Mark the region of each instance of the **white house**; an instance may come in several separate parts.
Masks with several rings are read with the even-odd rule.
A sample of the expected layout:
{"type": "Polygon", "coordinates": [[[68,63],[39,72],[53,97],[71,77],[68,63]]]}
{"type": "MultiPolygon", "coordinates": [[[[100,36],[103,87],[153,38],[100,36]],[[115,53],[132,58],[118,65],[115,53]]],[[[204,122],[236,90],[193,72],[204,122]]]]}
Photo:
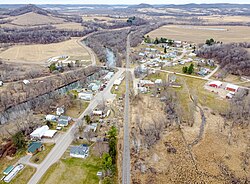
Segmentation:
{"type": "Polygon", "coordinates": [[[155,82],[155,84],[159,84],[157,85],[162,84],[162,79],[156,79],[155,82]]]}
{"type": "Polygon", "coordinates": [[[59,107],[58,109],[57,107],[56,113],[58,116],[62,115],[64,112],[64,108],[63,107],[59,107]]]}
{"type": "Polygon", "coordinates": [[[80,98],[80,99],[89,101],[93,99],[93,93],[89,92],[80,92],[82,93],[78,93],[78,98],[80,98]]]}
{"type": "Polygon", "coordinates": [[[0,81],[0,86],[3,86],[3,81],[0,81]]]}
{"type": "Polygon", "coordinates": [[[46,115],[45,119],[48,121],[56,121],[57,117],[58,116],[52,115],[48,114],[50,115],[46,115]]]}
{"type": "Polygon", "coordinates": [[[103,111],[98,110],[94,110],[93,113],[93,115],[100,116],[102,116],[103,115],[103,111]]]}

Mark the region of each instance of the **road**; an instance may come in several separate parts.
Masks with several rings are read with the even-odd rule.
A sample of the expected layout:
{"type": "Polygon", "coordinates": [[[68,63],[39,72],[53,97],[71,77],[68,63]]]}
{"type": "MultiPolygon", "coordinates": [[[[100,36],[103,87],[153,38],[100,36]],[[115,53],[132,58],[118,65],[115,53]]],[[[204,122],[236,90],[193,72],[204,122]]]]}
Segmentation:
{"type": "MultiPolygon", "coordinates": [[[[50,166],[59,160],[70,145],[74,138],[74,134],[78,123],[75,123],[75,124],[71,126],[69,130],[61,136],[61,139],[58,139],[55,145],[48,155],[46,157],[42,163],[36,166],[37,169],[35,174],[32,177],[28,183],[29,184],[35,184],[39,182],[39,181],[50,166]]],[[[111,98],[115,98],[115,95],[111,94],[111,89],[115,80],[119,78],[125,70],[120,68],[111,79],[108,84],[106,88],[101,92],[96,95],[82,114],[79,116],[78,120],[80,121],[86,115],[92,111],[98,104],[102,102],[102,100],[106,100],[111,98]]]]}
{"type": "Polygon", "coordinates": [[[124,140],[123,149],[123,153],[122,172],[122,184],[130,184],[130,148],[129,129],[129,124],[130,120],[129,111],[129,77],[130,69],[129,71],[130,55],[130,33],[127,38],[127,42],[126,59],[126,88],[125,97],[124,116],[124,137],[123,142],[124,140]]]}
{"type": "Polygon", "coordinates": [[[211,73],[204,77],[204,79],[209,79],[211,77],[219,70],[220,66],[218,64],[216,67],[211,73]]]}

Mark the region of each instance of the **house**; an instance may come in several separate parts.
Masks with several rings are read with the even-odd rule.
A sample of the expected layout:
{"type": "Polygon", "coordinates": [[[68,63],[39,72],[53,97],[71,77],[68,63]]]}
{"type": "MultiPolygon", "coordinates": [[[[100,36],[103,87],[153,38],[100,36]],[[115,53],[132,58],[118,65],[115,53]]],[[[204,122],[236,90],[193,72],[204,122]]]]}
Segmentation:
{"type": "Polygon", "coordinates": [[[68,126],[69,122],[70,122],[71,118],[67,116],[60,116],[58,119],[58,125],[56,126],[64,127],[68,126]]]}
{"type": "Polygon", "coordinates": [[[139,56],[143,56],[144,58],[145,54],[145,53],[140,52],[139,55],[139,56]]]}
{"type": "Polygon", "coordinates": [[[97,123],[93,123],[91,124],[86,126],[85,130],[83,131],[85,132],[89,132],[91,129],[93,132],[97,132],[96,131],[98,124],[97,123]]]}
{"type": "Polygon", "coordinates": [[[78,93],[78,98],[80,98],[80,99],[89,101],[93,99],[93,93],[89,92],[80,92],[82,93],[78,93]]]}
{"type": "Polygon", "coordinates": [[[140,93],[147,93],[148,89],[145,87],[139,87],[138,89],[140,93]]]}
{"type": "Polygon", "coordinates": [[[8,175],[14,168],[15,167],[11,165],[7,167],[3,172],[4,175],[8,175]]]}
{"type": "Polygon", "coordinates": [[[98,116],[102,116],[103,115],[103,111],[98,110],[94,110],[93,113],[93,115],[98,116]]]}
{"type": "Polygon", "coordinates": [[[24,165],[20,164],[18,164],[4,179],[5,182],[8,183],[15,177],[18,173],[19,172],[24,168],[24,165]]]}
{"type": "Polygon", "coordinates": [[[153,82],[149,80],[140,80],[140,82],[139,82],[141,87],[153,87],[154,86],[154,82],[153,82]]]}
{"type": "Polygon", "coordinates": [[[49,130],[49,127],[47,125],[43,125],[45,126],[40,127],[33,131],[30,135],[31,139],[39,139],[39,140],[43,138],[43,137],[52,138],[53,138],[53,137],[56,133],[58,131],[54,130],[49,130]]]}
{"type": "Polygon", "coordinates": [[[32,142],[28,145],[27,154],[32,155],[36,154],[38,152],[42,151],[43,147],[42,143],[40,142],[32,142]]]}
{"type": "Polygon", "coordinates": [[[158,85],[162,84],[162,79],[156,79],[155,82],[156,85],[158,85]]]}
{"type": "Polygon", "coordinates": [[[64,112],[64,108],[63,107],[59,107],[58,109],[57,107],[56,113],[58,116],[62,115],[64,112]]]}
{"type": "Polygon", "coordinates": [[[82,144],[78,146],[72,146],[70,150],[70,155],[71,157],[82,158],[86,158],[89,154],[89,147],[87,145],[83,144],[82,144]]]}
{"type": "Polygon", "coordinates": [[[239,86],[232,84],[228,84],[230,83],[227,84],[225,89],[229,91],[236,92],[238,91],[239,87],[239,86]]]}
{"type": "Polygon", "coordinates": [[[207,84],[211,87],[218,88],[220,88],[222,86],[222,82],[218,81],[212,81],[207,84]]]}
{"type": "Polygon", "coordinates": [[[122,80],[119,78],[120,79],[116,79],[114,82],[114,86],[119,86],[121,84],[122,80]]]}
{"type": "Polygon", "coordinates": [[[56,121],[57,120],[57,116],[53,115],[49,115],[51,114],[47,115],[46,115],[45,119],[47,120],[45,121],[56,121]]]}
{"type": "Polygon", "coordinates": [[[3,86],[3,81],[0,81],[0,86],[3,86]]]}
{"type": "Polygon", "coordinates": [[[88,86],[88,88],[92,91],[98,91],[100,89],[100,85],[96,83],[90,83],[88,86]]]}

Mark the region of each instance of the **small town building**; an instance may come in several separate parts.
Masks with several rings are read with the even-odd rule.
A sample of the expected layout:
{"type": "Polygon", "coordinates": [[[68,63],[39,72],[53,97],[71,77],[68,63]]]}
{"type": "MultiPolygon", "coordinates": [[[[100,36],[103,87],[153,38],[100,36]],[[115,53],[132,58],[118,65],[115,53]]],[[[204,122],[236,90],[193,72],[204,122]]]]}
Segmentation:
{"type": "Polygon", "coordinates": [[[71,120],[71,118],[67,116],[60,116],[58,119],[58,125],[56,126],[64,127],[68,126],[68,125],[71,120]]]}
{"type": "Polygon", "coordinates": [[[156,79],[155,82],[155,84],[159,85],[162,84],[162,79],[156,79]]]}
{"type": "Polygon", "coordinates": [[[230,83],[227,84],[225,89],[229,91],[236,92],[238,91],[239,87],[239,86],[232,84],[228,84],[230,83]]]}
{"type": "Polygon", "coordinates": [[[226,98],[228,99],[232,99],[234,95],[232,92],[228,92],[230,93],[227,93],[226,98]]]}
{"type": "Polygon", "coordinates": [[[39,140],[43,138],[43,137],[52,138],[53,138],[54,134],[55,135],[57,131],[55,130],[49,130],[49,127],[47,125],[43,125],[45,126],[40,127],[33,131],[30,135],[31,139],[37,139],[39,140]]]}
{"type": "Polygon", "coordinates": [[[222,82],[220,81],[212,81],[207,84],[211,87],[218,88],[220,88],[222,86],[222,82]]]}
{"type": "Polygon", "coordinates": [[[3,81],[0,81],[0,86],[3,86],[3,81]]]}
{"type": "Polygon", "coordinates": [[[24,165],[20,164],[18,164],[4,179],[5,182],[8,183],[15,177],[18,173],[19,172],[24,168],[24,165]]]}
{"type": "Polygon", "coordinates": [[[14,168],[14,167],[15,166],[11,165],[7,167],[3,172],[4,175],[8,175],[14,168]]]}
{"type": "Polygon", "coordinates": [[[93,113],[93,115],[98,116],[102,116],[103,115],[103,111],[99,110],[94,110],[93,113]]]}
{"type": "Polygon", "coordinates": [[[87,145],[83,144],[82,144],[78,146],[72,146],[70,150],[70,155],[71,157],[82,158],[86,158],[89,154],[89,147],[87,145]]]}
{"type": "Polygon", "coordinates": [[[154,82],[153,82],[150,80],[140,80],[140,82],[139,82],[141,87],[153,87],[154,86],[154,82]]]}
{"type": "Polygon", "coordinates": [[[89,132],[91,129],[93,132],[97,132],[96,131],[98,124],[97,123],[93,123],[91,124],[86,126],[85,130],[83,131],[85,132],[89,132]]]}
{"type": "Polygon", "coordinates": [[[78,98],[80,98],[80,99],[89,101],[93,99],[93,93],[89,92],[80,92],[82,93],[78,93],[78,98]]]}
{"type": "Polygon", "coordinates": [[[51,114],[47,115],[46,115],[45,119],[47,120],[45,121],[56,121],[57,120],[57,116],[53,115],[49,115],[51,114]]]}
{"type": "Polygon", "coordinates": [[[43,148],[43,144],[40,142],[31,142],[28,147],[27,152],[27,154],[32,155],[36,154],[38,152],[42,151],[43,148]]]}
{"type": "Polygon", "coordinates": [[[58,109],[57,107],[56,113],[59,117],[61,115],[65,113],[63,112],[65,112],[63,107],[59,107],[58,109]]]}
{"type": "Polygon", "coordinates": [[[140,93],[147,93],[148,89],[145,87],[139,87],[138,89],[140,93]]]}

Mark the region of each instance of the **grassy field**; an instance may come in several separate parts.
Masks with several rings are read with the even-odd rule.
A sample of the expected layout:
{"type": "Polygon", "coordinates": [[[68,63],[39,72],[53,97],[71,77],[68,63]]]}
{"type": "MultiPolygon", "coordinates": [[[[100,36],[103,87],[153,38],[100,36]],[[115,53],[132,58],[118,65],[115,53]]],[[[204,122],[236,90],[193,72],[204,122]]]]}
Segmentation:
{"type": "Polygon", "coordinates": [[[217,41],[221,41],[225,43],[234,42],[242,42],[249,41],[250,39],[250,34],[248,34],[250,31],[250,27],[244,26],[190,26],[184,26],[172,25],[170,26],[164,26],[149,33],[148,35],[153,38],[158,37],[158,38],[163,37],[165,37],[177,40],[187,41],[197,43],[204,43],[206,39],[213,38],[217,41]]]}
{"type": "Polygon", "coordinates": [[[228,104],[227,100],[223,99],[224,100],[221,99],[215,94],[205,89],[204,86],[206,82],[207,81],[205,81],[201,79],[197,79],[179,76],[178,75],[177,80],[181,83],[186,83],[186,88],[184,87],[177,89],[176,90],[179,95],[178,94],[182,106],[187,106],[188,102],[190,102],[189,94],[193,96],[197,96],[198,100],[199,103],[203,106],[211,108],[213,111],[218,112],[223,112],[227,109],[228,105],[228,104]]]}
{"type": "Polygon", "coordinates": [[[84,101],[80,100],[76,100],[72,106],[68,109],[67,109],[65,114],[67,115],[65,116],[69,116],[74,118],[78,118],[81,113],[88,107],[89,103],[89,102],[84,101]],[[80,106],[79,102],[80,104],[81,102],[81,108],[80,106]]]}
{"type": "Polygon", "coordinates": [[[16,62],[23,62],[21,61],[27,62],[41,64],[48,60],[49,58],[62,55],[66,55],[70,56],[79,57],[83,59],[83,60],[87,60],[91,59],[87,51],[77,43],[77,38],[73,38],[70,40],[64,41],[64,42],[48,44],[46,45],[39,44],[31,45],[22,45],[14,46],[0,53],[0,57],[4,60],[16,62]]]}
{"type": "Polygon", "coordinates": [[[48,154],[55,145],[56,144],[48,143],[46,144],[45,145],[45,150],[42,151],[37,153],[36,155],[32,156],[31,160],[30,161],[34,163],[39,164],[43,161],[48,154]]]}
{"type": "Polygon", "coordinates": [[[100,159],[101,158],[92,156],[85,159],[74,158],[70,158],[62,159],[58,162],[51,166],[47,171],[39,183],[40,184],[55,184],[53,183],[67,184],[71,183],[78,184],[96,184],[100,181],[96,173],[101,170],[100,165],[100,159]]]}

